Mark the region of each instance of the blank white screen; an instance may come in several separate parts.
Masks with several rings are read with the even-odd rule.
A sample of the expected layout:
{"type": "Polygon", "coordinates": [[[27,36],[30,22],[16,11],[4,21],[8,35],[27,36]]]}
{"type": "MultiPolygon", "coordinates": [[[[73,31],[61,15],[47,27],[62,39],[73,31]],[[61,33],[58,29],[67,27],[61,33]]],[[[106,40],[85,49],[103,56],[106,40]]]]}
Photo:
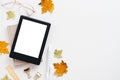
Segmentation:
{"type": "Polygon", "coordinates": [[[34,22],[23,19],[19,33],[16,43],[15,47],[14,52],[16,52],[26,55],[38,58],[39,57],[39,53],[42,45],[43,40],[47,26],[48,25],[45,25],[34,22]]]}

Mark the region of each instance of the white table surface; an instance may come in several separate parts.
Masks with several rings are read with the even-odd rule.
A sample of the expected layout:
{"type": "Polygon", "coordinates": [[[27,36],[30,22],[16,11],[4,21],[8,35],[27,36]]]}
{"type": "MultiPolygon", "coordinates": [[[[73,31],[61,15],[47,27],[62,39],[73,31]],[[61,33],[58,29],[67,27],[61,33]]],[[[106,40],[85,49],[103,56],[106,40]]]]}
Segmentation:
{"type": "MultiPolygon", "coordinates": [[[[52,24],[48,40],[47,41],[47,45],[45,46],[50,45],[54,47],[52,48],[63,49],[63,59],[68,65],[68,73],[62,77],[64,77],[65,78],[51,77],[50,76],[50,80],[61,80],[59,79],[68,80],[120,80],[120,36],[119,38],[120,32],[120,0],[53,0],[53,1],[55,5],[55,9],[53,13],[51,14],[47,13],[45,14],[41,14],[40,8],[38,5],[39,0],[20,0],[18,1],[33,5],[35,7],[36,13],[32,15],[32,17],[49,22],[52,24]]],[[[18,22],[18,18],[17,18],[13,20],[6,20],[6,13],[4,12],[8,11],[0,6],[0,40],[4,40],[9,42],[7,34],[7,29],[6,29],[8,25],[15,24],[18,22]]],[[[13,60],[9,61],[10,60],[7,55],[2,55],[4,56],[0,56],[0,69],[6,65],[10,63],[11,64],[13,64],[12,61],[13,60]]],[[[19,68],[15,68],[17,72],[18,70],[19,72],[19,68]]],[[[1,2],[5,0],[0,0],[0,4],[3,3],[1,2]]],[[[22,13],[20,13],[16,15],[18,16],[22,13]]],[[[20,80],[24,80],[24,76],[23,78],[20,80]]],[[[16,12],[17,14],[17,9],[16,12]]]]}

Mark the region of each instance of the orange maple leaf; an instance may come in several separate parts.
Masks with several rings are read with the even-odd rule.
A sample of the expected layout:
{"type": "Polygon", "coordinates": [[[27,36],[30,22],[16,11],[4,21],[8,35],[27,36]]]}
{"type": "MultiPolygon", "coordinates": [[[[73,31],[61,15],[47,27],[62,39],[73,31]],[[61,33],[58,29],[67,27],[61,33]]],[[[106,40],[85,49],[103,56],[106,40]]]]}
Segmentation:
{"type": "Polygon", "coordinates": [[[47,11],[51,13],[53,12],[54,8],[54,3],[53,5],[52,0],[42,0],[41,3],[38,4],[41,5],[42,9],[42,13],[46,13],[47,11]]]}
{"type": "Polygon", "coordinates": [[[67,65],[62,59],[61,63],[55,63],[53,64],[55,69],[56,69],[54,73],[55,75],[60,76],[64,76],[62,75],[68,72],[67,68],[69,67],[67,65]]]}
{"type": "Polygon", "coordinates": [[[4,41],[0,41],[0,54],[5,53],[3,54],[8,54],[9,52],[8,47],[7,49],[8,43],[4,41]]]}

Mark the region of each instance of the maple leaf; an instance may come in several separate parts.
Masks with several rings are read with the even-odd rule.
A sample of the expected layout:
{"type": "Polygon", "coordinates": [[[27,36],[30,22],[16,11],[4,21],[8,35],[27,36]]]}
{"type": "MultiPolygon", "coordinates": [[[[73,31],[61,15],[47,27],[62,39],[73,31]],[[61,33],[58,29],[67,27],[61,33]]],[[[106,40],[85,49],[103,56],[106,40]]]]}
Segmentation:
{"type": "Polygon", "coordinates": [[[5,53],[3,54],[8,54],[9,52],[8,47],[7,49],[8,43],[4,41],[0,41],[0,54],[5,53]]]}
{"type": "Polygon", "coordinates": [[[56,69],[54,73],[55,75],[60,76],[64,76],[62,75],[68,72],[67,68],[69,67],[67,65],[62,59],[61,63],[55,63],[53,64],[55,69],[56,69]]]}
{"type": "Polygon", "coordinates": [[[54,57],[58,58],[62,58],[62,50],[59,50],[55,49],[54,53],[54,57]]]}
{"type": "Polygon", "coordinates": [[[51,13],[53,12],[54,8],[54,3],[53,5],[52,0],[42,0],[41,3],[38,4],[41,5],[42,9],[41,8],[42,12],[42,13],[46,13],[47,11],[51,13]]]}
{"type": "Polygon", "coordinates": [[[7,20],[12,19],[16,18],[15,17],[15,15],[13,11],[9,11],[5,13],[7,14],[7,20]]]}
{"type": "Polygon", "coordinates": [[[12,79],[8,79],[10,78],[6,75],[5,74],[4,78],[0,79],[1,80],[10,80],[12,79]]]}

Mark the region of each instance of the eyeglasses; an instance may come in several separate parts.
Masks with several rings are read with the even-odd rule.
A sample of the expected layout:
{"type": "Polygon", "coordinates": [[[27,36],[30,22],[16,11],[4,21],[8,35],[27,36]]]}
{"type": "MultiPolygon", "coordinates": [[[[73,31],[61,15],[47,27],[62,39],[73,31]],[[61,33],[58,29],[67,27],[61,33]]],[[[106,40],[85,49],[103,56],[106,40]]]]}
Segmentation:
{"type": "Polygon", "coordinates": [[[24,11],[27,16],[31,16],[34,12],[35,14],[35,11],[33,7],[31,5],[22,3],[18,1],[14,0],[15,1],[8,2],[0,5],[3,7],[7,9],[10,9],[14,7],[16,8],[17,6],[17,10],[22,10],[19,8],[23,8],[24,11]]]}

